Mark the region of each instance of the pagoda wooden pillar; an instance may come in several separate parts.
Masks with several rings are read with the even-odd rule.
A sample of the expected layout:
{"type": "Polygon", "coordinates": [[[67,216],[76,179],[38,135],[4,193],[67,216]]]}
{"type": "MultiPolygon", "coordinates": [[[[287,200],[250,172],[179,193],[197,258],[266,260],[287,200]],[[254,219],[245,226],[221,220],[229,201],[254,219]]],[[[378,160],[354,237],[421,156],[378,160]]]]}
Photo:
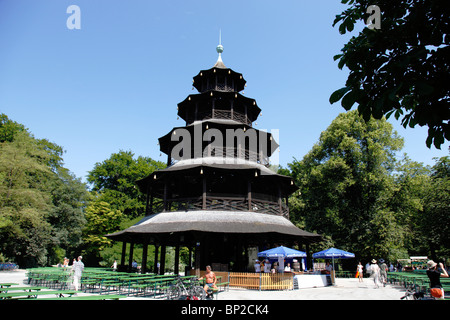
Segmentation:
{"type": "Polygon", "coordinates": [[[281,188],[282,187],[278,186],[278,196],[279,210],[281,216],[282,214],[282,203],[281,188]]]}
{"type": "Polygon", "coordinates": [[[230,119],[233,120],[234,118],[234,100],[231,99],[230,102],[230,119]]]}
{"type": "Polygon", "coordinates": [[[288,199],[288,195],[287,194],[285,198],[287,213],[287,217],[285,218],[289,219],[289,206],[288,199]]]}
{"type": "Polygon", "coordinates": [[[147,263],[148,247],[148,243],[146,240],[143,245],[142,263],[141,270],[141,274],[145,274],[147,270],[147,263]]]}
{"type": "Polygon", "coordinates": [[[125,270],[125,265],[126,249],[127,243],[124,241],[122,245],[122,250],[121,259],[120,263],[121,271],[125,270]]]}
{"type": "Polygon", "coordinates": [[[204,174],[203,176],[203,183],[202,200],[202,209],[205,210],[206,210],[206,178],[204,174]]]}
{"type": "Polygon", "coordinates": [[[248,211],[252,211],[252,197],[251,186],[251,182],[249,179],[248,184],[248,211]]]}
{"type": "Polygon", "coordinates": [[[174,274],[178,275],[179,273],[179,257],[180,249],[180,245],[178,242],[175,248],[175,255],[174,270],[174,274]]]}
{"type": "Polygon", "coordinates": [[[158,274],[158,256],[159,246],[156,245],[154,246],[155,248],[154,265],[154,273],[157,274],[158,274]]]}
{"type": "Polygon", "coordinates": [[[245,111],[245,124],[248,125],[248,111],[247,104],[244,105],[245,111]]]}
{"type": "Polygon", "coordinates": [[[193,248],[190,246],[188,247],[189,251],[189,256],[188,261],[189,271],[192,267],[192,254],[193,248]]]}
{"type": "Polygon", "coordinates": [[[150,202],[149,195],[149,188],[147,188],[146,199],[145,215],[147,216],[149,213],[149,200],[150,202]]]}
{"type": "Polygon", "coordinates": [[[129,261],[128,268],[128,272],[131,272],[132,268],[134,246],[134,242],[131,242],[130,244],[129,261]]]}
{"type": "Polygon", "coordinates": [[[195,106],[194,117],[194,121],[197,121],[198,119],[198,101],[196,101],[195,106]]]}
{"type": "Polygon", "coordinates": [[[152,191],[150,198],[150,205],[149,214],[153,214],[154,213],[153,209],[153,205],[154,201],[153,193],[152,191]]]}
{"type": "Polygon", "coordinates": [[[162,245],[161,248],[161,254],[160,271],[160,275],[164,275],[165,265],[166,248],[166,245],[162,245]]]}
{"type": "Polygon", "coordinates": [[[163,203],[163,210],[164,212],[167,211],[168,206],[167,201],[167,180],[165,180],[164,182],[164,186],[163,203]]]}

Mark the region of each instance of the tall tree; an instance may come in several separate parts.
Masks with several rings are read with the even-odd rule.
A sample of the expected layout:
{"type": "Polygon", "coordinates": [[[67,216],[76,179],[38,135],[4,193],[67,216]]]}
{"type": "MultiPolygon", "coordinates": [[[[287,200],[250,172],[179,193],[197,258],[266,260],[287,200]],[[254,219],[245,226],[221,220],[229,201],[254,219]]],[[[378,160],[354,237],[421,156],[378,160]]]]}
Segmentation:
{"type": "Polygon", "coordinates": [[[76,248],[81,243],[81,230],[84,224],[84,215],[83,210],[87,194],[86,186],[72,175],[69,170],[63,167],[63,148],[45,139],[37,139],[22,125],[10,120],[5,114],[0,114],[0,253],[4,258],[13,260],[23,267],[35,265],[45,265],[49,263],[57,263],[67,251],[76,248]]]}
{"type": "Polygon", "coordinates": [[[51,170],[44,163],[50,158],[45,151],[39,148],[36,141],[24,132],[17,132],[12,142],[3,142],[0,147],[0,242],[1,250],[5,256],[15,258],[20,265],[26,265],[38,263],[42,264],[46,262],[46,248],[50,240],[51,226],[47,220],[48,214],[52,206],[50,194],[47,189],[47,180],[52,174],[51,170]]]}
{"type": "Polygon", "coordinates": [[[368,8],[375,4],[381,9],[381,17],[374,17],[381,20],[380,28],[364,28],[358,35],[351,38],[338,55],[334,57],[341,69],[346,66],[350,72],[344,87],[332,93],[329,103],[334,103],[340,100],[343,108],[349,111],[356,102],[358,111],[366,121],[373,117],[377,119],[394,114],[396,119],[402,118],[403,127],[428,126],[428,134],[425,144],[429,147],[434,144],[438,149],[446,140],[450,140],[450,64],[450,7],[447,0],[414,0],[402,1],[380,0],[342,0],[342,2],[351,6],[335,18],[333,26],[339,24],[340,34],[353,31],[356,22],[361,21],[366,22],[372,12],[368,8]]]}
{"type": "Polygon", "coordinates": [[[100,192],[103,200],[111,204],[113,208],[119,210],[129,217],[132,218],[145,214],[145,210],[146,196],[137,189],[135,182],[147,176],[156,170],[165,168],[165,164],[147,157],[138,156],[135,160],[134,155],[131,151],[120,151],[117,153],[113,153],[110,158],[100,163],[96,163],[94,169],[89,172],[87,179],[91,185],[93,191],[100,192]]]}
{"type": "Polygon", "coordinates": [[[90,202],[85,211],[85,215],[87,222],[83,231],[84,249],[84,254],[88,256],[88,261],[91,265],[99,263],[101,256],[101,251],[106,247],[111,245],[112,241],[104,236],[107,234],[116,231],[117,231],[123,218],[123,214],[118,210],[113,209],[109,203],[102,201],[101,197],[94,193],[90,202]]]}
{"type": "Polygon", "coordinates": [[[364,257],[387,255],[390,249],[401,248],[404,237],[403,229],[397,224],[395,214],[388,206],[388,200],[394,191],[393,179],[390,174],[395,169],[395,153],[403,147],[403,140],[392,130],[392,126],[385,119],[379,120],[372,119],[367,122],[354,110],[339,115],[321,135],[319,141],[303,159],[289,164],[292,174],[300,188],[300,195],[292,214],[293,219],[308,229],[331,237],[335,243],[344,249],[352,249],[364,257]]]}
{"type": "Polygon", "coordinates": [[[58,248],[62,249],[65,256],[77,256],[79,248],[82,244],[82,231],[86,223],[84,211],[89,199],[89,193],[85,184],[80,179],[75,177],[69,170],[63,167],[59,167],[55,173],[54,178],[51,182],[51,188],[52,202],[53,206],[48,215],[48,221],[52,226],[52,242],[48,250],[49,252],[54,254],[55,263],[61,261],[62,256],[57,256],[58,248]]]}
{"type": "Polygon", "coordinates": [[[423,233],[423,230],[419,222],[423,213],[425,202],[425,196],[432,187],[430,175],[430,168],[420,163],[413,161],[406,155],[398,162],[395,172],[393,172],[394,184],[394,192],[388,202],[389,206],[396,216],[396,222],[404,228],[405,232],[405,236],[404,247],[410,255],[427,255],[428,249],[428,245],[423,233]]]}
{"type": "Polygon", "coordinates": [[[450,217],[449,213],[450,203],[450,158],[448,156],[439,158],[432,169],[431,182],[431,188],[428,189],[424,199],[424,208],[423,213],[420,217],[419,224],[423,232],[425,240],[429,247],[429,254],[434,259],[446,257],[448,258],[450,253],[450,217]]]}

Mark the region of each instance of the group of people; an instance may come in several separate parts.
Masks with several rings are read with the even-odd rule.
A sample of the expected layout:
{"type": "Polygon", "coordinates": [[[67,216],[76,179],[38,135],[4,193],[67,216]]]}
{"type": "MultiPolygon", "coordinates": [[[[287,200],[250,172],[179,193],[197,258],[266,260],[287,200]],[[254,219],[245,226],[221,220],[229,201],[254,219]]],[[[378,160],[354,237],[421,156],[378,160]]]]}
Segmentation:
{"type": "MultiPolygon", "coordinates": [[[[79,258],[73,258],[72,268],[73,284],[76,291],[78,291],[80,285],[82,273],[84,269],[84,264],[82,261],[82,256],[77,257],[79,258]]],[[[66,256],[63,261],[63,264],[58,266],[60,266],[66,268],[70,267],[69,266],[69,260],[66,256]]]]}
{"type": "Polygon", "coordinates": [[[280,270],[278,261],[273,263],[273,264],[267,259],[265,260],[261,260],[263,261],[256,260],[254,266],[256,274],[257,273],[262,273],[260,272],[267,273],[287,272],[291,272],[291,270],[290,263],[287,263],[285,267],[281,270],[280,270]]]}
{"type": "MultiPolygon", "coordinates": [[[[437,263],[430,259],[427,263],[427,269],[426,273],[430,281],[430,292],[435,298],[442,299],[444,298],[444,290],[441,284],[440,279],[442,277],[448,278],[449,276],[446,269],[442,263],[437,263]]],[[[368,262],[365,267],[365,271],[374,282],[376,288],[379,288],[380,285],[385,285],[386,283],[388,270],[393,271],[386,264],[384,260],[380,258],[380,262],[379,266],[374,258],[369,265],[368,262]]],[[[363,282],[364,268],[360,261],[357,267],[357,276],[360,282],[363,282]]]]}
{"type": "MultiPolygon", "coordinates": [[[[387,275],[388,267],[384,260],[380,258],[380,264],[378,265],[376,260],[372,259],[370,263],[368,262],[365,267],[365,271],[374,282],[376,288],[379,288],[380,285],[385,285],[387,280],[387,275]]],[[[363,282],[364,272],[364,268],[360,261],[357,266],[356,274],[359,282],[363,282]]]]}

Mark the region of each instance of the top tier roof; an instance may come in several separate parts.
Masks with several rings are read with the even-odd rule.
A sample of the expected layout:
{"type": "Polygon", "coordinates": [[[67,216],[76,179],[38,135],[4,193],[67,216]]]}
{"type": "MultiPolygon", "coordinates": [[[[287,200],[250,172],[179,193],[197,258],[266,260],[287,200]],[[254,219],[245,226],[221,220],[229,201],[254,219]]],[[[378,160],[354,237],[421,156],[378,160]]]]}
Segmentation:
{"type": "Polygon", "coordinates": [[[245,88],[246,81],[241,73],[236,72],[231,69],[226,67],[223,62],[221,56],[222,51],[223,53],[223,45],[218,45],[216,49],[219,54],[217,62],[215,64],[212,68],[205,70],[201,70],[193,79],[193,85],[199,92],[203,92],[209,90],[212,85],[218,84],[223,85],[227,84],[225,91],[241,92],[245,88]]]}

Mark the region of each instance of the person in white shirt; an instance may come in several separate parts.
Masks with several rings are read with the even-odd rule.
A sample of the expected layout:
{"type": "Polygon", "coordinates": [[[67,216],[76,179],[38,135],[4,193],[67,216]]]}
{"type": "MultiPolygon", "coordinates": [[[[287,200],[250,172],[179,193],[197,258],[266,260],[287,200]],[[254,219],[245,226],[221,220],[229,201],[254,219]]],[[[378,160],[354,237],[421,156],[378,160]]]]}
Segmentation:
{"type": "Polygon", "coordinates": [[[271,271],[271,263],[268,261],[270,260],[266,260],[264,266],[264,272],[266,273],[270,273],[271,271]]]}
{"type": "Polygon", "coordinates": [[[333,269],[332,265],[328,262],[327,261],[325,269],[328,274],[331,274],[331,272],[333,269]]]}
{"type": "Polygon", "coordinates": [[[74,279],[73,283],[76,291],[78,291],[82,275],[82,273],[84,269],[84,265],[82,261],[82,256],[78,256],[78,261],[74,262],[72,266],[72,270],[74,274],[74,279]]]}
{"type": "Polygon", "coordinates": [[[284,268],[284,272],[291,272],[290,263],[287,263],[286,267],[284,268]]]}
{"type": "Polygon", "coordinates": [[[379,284],[380,268],[376,262],[377,262],[374,258],[371,262],[373,263],[370,266],[370,270],[371,278],[373,278],[375,286],[375,288],[379,288],[379,284]]]}
{"type": "Polygon", "coordinates": [[[256,273],[260,273],[261,271],[261,266],[259,261],[257,260],[256,260],[254,265],[255,271],[256,273]]]}

